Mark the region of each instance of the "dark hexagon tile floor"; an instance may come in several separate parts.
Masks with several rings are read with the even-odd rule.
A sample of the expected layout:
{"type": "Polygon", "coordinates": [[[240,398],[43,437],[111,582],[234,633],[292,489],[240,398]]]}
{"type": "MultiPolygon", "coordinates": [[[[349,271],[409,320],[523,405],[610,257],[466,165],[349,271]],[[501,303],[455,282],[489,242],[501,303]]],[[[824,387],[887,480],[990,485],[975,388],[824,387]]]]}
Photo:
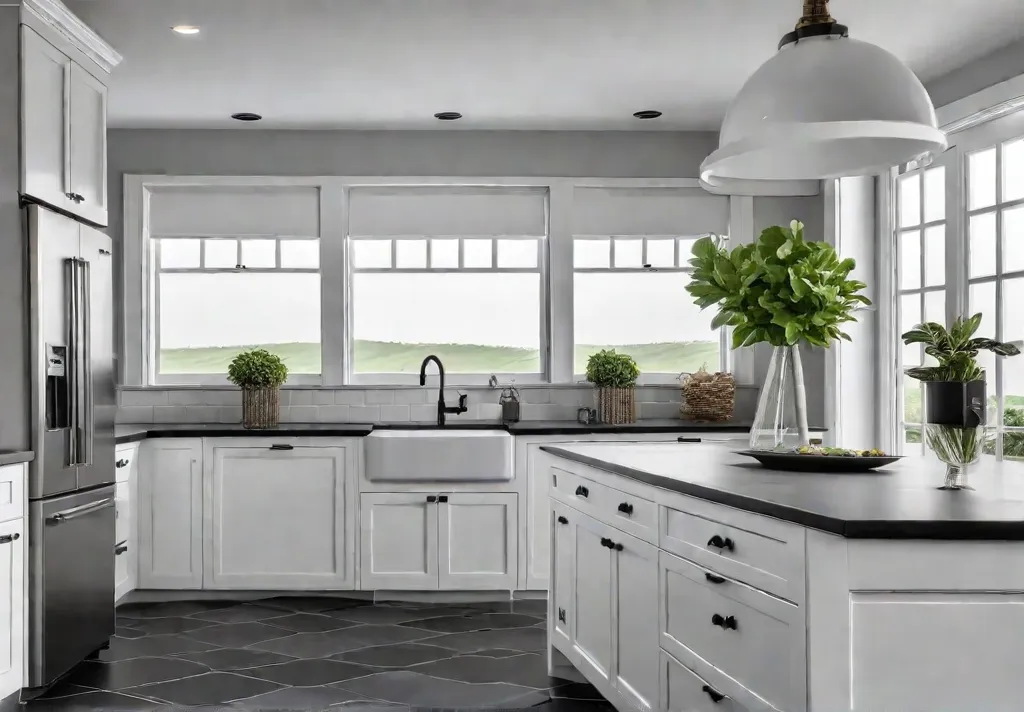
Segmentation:
{"type": "Polygon", "coordinates": [[[544,622],[548,605],[543,600],[439,605],[390,602],[375,605],[364,599],[280,596],[251,602],[211,601],[132,604],[118,608],[118,632],[96,661],[84,661],[40,698],[27,704],[24,712],[71,712],[75,710],[170,710],[182,707],[209,706],[212,711],[301,710],[331,710],[335,712],[399,712],[442,708],[446,710],[530,709],[536,712],[614,712],[593,687],[547,677],[544,622]]]}

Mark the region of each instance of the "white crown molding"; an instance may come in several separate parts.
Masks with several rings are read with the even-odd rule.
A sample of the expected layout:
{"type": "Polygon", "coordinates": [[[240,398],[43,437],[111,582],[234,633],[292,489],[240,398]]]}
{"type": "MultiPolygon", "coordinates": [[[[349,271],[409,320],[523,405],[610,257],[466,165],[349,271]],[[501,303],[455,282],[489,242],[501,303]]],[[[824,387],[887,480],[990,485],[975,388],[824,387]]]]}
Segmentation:
{"type": "Polygon", "coordinates": [[[105,72],[110,73],[122,60],[122,56],[95,32],[70,11],[60,0],[22,0],[23,6],[48,26],[57,32],[73,46],[100,66],[105,72]]]}
{"type": "Polygon", "coordinates": [[[940,128],[948,133],[957,133],[1011,114],[1024,108],[1024,74],[999,83],[944,106],[937,108],[936,113],[940,128]]]}

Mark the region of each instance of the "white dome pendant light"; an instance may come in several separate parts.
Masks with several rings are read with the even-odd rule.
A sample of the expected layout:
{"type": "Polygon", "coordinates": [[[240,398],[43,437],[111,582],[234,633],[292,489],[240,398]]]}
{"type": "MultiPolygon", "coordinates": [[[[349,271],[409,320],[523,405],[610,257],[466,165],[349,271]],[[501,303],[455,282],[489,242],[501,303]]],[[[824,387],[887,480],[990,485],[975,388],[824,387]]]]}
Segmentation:
{"type": "Polygon", "coordinates": [[[751,76],[729,107],[721,129],[719,148],[702,163],[701,178],[709,185],[724,185],[737,180],[773,181],[818,179],[870,174],[931,152],[942,152],[947,146],[946,136],[938,127],[933,103],[917,76],[892,54],[872,44],[848,38],[848,27],[837,23],[829,14],[828,0],[804,1],[803,16],[794,31],[782,37],[778,52],[751,76]]]}

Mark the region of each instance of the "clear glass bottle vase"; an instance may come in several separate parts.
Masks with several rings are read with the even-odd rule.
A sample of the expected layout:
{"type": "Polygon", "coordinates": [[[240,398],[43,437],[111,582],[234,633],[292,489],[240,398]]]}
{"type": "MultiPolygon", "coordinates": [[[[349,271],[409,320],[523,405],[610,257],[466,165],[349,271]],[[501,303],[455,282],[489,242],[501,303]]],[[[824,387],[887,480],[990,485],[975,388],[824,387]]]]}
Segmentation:
{"type": "Polygon", "coordinates": [[[806,397],[801,356],[798,345],[773,347],[767,375],[759,395],[757,409],[750,435],[750,448],[757,450],[787,449],[810,443],[806,414],[806,397]]]}

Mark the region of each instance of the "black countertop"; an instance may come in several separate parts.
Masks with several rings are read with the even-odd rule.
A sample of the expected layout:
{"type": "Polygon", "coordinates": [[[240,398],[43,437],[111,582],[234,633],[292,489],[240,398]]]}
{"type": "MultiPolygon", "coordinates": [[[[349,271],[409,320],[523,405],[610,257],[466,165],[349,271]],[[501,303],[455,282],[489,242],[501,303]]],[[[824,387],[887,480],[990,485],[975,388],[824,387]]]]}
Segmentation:
{"type": "Polygon", "coordinates": [[[1024,462],[997,462],[987,457],[968,474],[973,491],[944,491],[937,489],[944,479],[944,466],[932,459],[907,458],[887,468],[868,474],[791,473],[767,470],[750,459],[734,453],[728,446],[705,444],[592,444],[541,447],[557,456],[669,490],[850,538],[880,539],[1024,540],[1024,462]]]}
{"type": "MultiPolygon", "coordinates": [[[[257,430],[244,429],[240,424],[182,424],[118,425],[115,430],[116,444],[123,444],[151,438],[218,437],[317,437],[362,437],[377,429],[382,430],[439,429],[436,424],[418,423],[361,424],[357,423],[284,423],[273,429],[257,430]]],[[[679,434],[713,432],[747,433],[752,425],[748,422],[731,421],[723,422],[697,422],[674,419],[661,419],[643,420],[636,423],[619,425],[591,424],[585,425],[572,421],[522,421],[510,424],[482,421],[459,421],[454,417],[450,417],[444,429],[461,430],[502,429],[513,435],[553,435],[675,433],[679,434]]]]}
{"type": "Polygon", "coordinates": [[[34,460],[34,451],[0,451],[0,466],[4,466],[9,465],[29,462],[34,460]]]}

